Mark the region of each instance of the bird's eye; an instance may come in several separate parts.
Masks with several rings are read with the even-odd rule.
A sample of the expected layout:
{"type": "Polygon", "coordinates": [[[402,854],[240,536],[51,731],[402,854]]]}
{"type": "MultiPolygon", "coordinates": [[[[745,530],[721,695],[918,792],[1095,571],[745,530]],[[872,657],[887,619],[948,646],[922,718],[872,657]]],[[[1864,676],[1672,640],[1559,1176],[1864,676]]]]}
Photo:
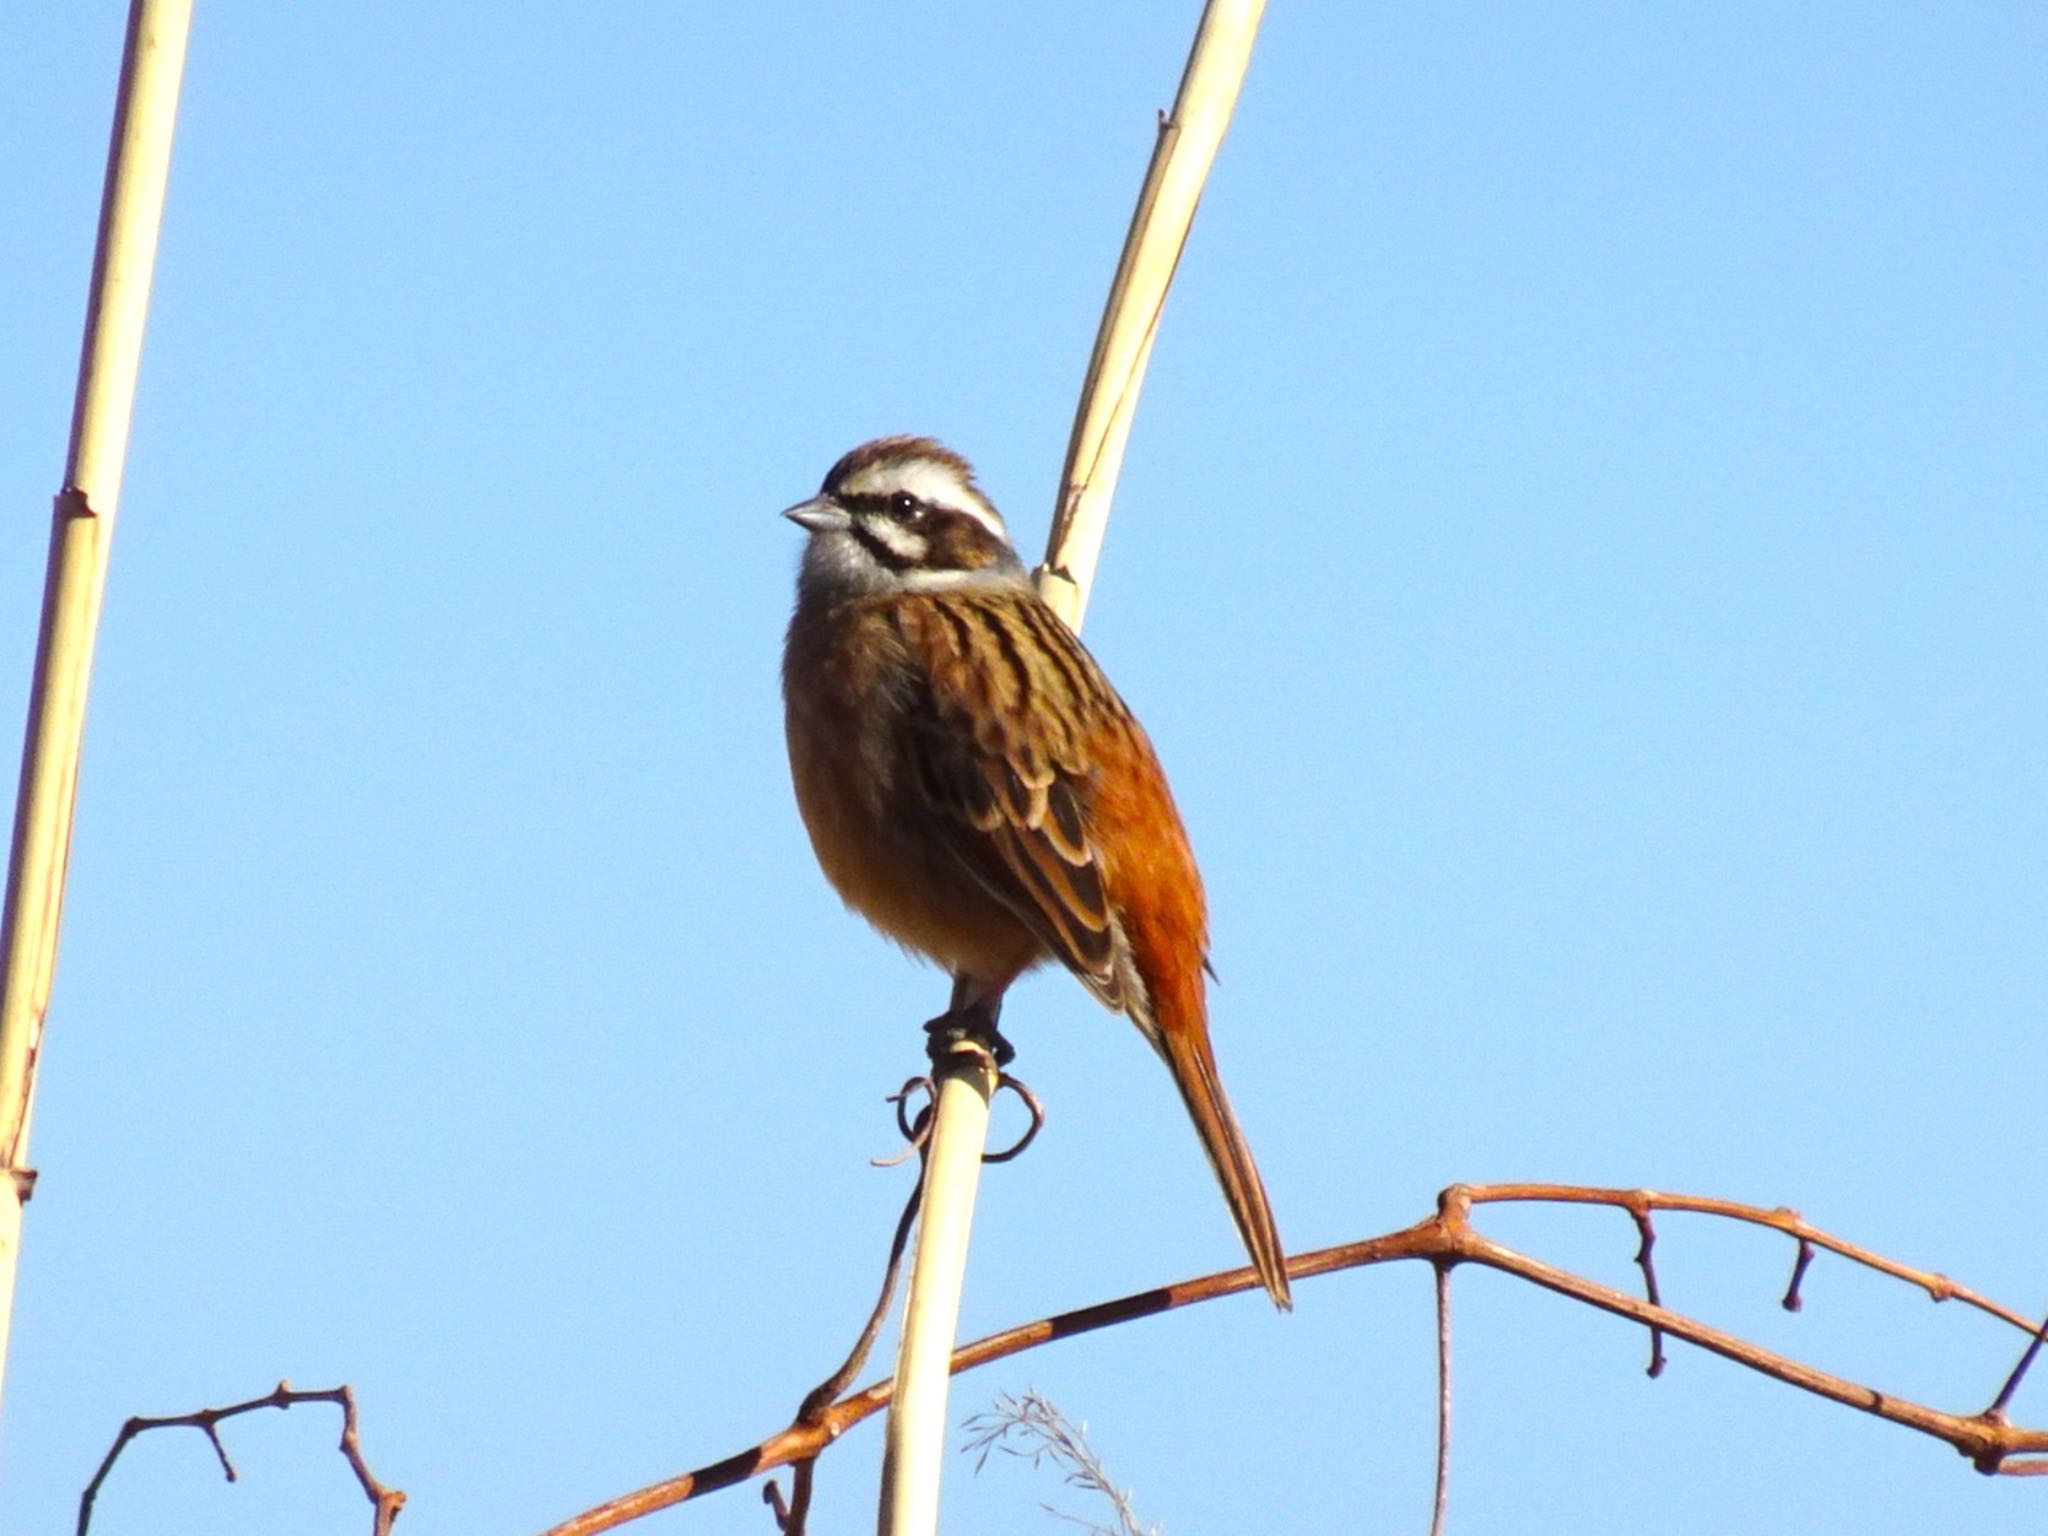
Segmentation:
{"type": "Polygon", "coordinates": [[[899,490],[891,496],[889,506],[892,516],[906,521],[914,519],[921,514],[924,509],[917,497],[906,490],[899,490]]]}

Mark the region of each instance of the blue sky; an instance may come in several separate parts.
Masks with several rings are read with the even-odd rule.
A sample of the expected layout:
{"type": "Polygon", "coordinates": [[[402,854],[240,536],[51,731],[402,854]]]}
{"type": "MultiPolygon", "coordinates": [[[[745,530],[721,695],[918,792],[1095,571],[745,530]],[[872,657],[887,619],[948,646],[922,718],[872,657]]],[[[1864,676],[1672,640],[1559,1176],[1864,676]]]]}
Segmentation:
{"type": "MultiPolygon", "coordinates": [[[[785,782],[776,673],[798,535],[774,516],[863,437],[922,430],[963,450],[1035,555],[1102,295],[1195,6],[285,7],[200,6],[93,703],[0,1456],[10,1530],[57,1530],[123,1417],[353,1381],[371,1454],[420,1531],[529,1530],[776,1429],[857,1327],[907,1175],[868,1168],[945,986],[844,915],[814,869],[785,782]]],[[[1276,4],[1156,348],[1087,636],[1157,740],[1202,859],[1214,908],[1218,1050],[1293,1248],[1403,1226],[1455,1179],[1633,1183],[1798,1207],[1818,1224],[2032,1310],[2048,1302],[2048,1134],[2037,1055],[2048,976],[2048,317],[2044,15],[2023,6],[1466,8],[1276,4]]],[[[1459,1274],[1454,1530],[2016,1532],[2041,1526],[2040,1484],[1979,1479],[1946,1449],[1683,1350],[1651,1384],[1639,1334],[1497,1276],[1459,1274]]],[[[1250,1298],[1064,1345],[957,1383],[957,1417],[1030,1385],[1059,1401],[1167,1532],[1424,1528],[1430,1479],[1430,1282],[1412,1266],[1304,1284],[1290,1319],[1250,1298]]],[[[1020,986],[1005,1022],[1053,1119],[1031,1155],[985,1181],[963,1325],[971,1334],[1237,1260],[1236,1240],[1164,1075],[1132,1030],[1053,974],[1020,986]]],[[[0,719],[19,720],[69,404],[122,15],[104,5],[16,8],[0,63],[0,334],[0,719]]],[[[1677,1218],[1663,1224],[1666,1298],[1828,1368],[1966,1412],[1990,1399],[2018,1341],[1901,1289],[1823,1262],[1796,1319],[1776,1311],[1787,1244],[1677,1218]]],[[[196,1436],[138,1446],[101,1499],[101,1531],[360,1530],[322,1409],[232,1427],[244,1483],[224,1486],[196,1436]]],[[[1634,1235],[1620,1216],[1517,1212],[1497,1234],[1623,1285],[1634,1235]]],[[[951,1529],[1032,1529],[1053,1481],[958,1464],[947,1487],[951,1529]]],[[[879,1439],[863,1429],[825,1462],[816,1532],[868,1530],[879,1439]]],[[[673,1531],[768,1528],[745,1491],[657,1521],[673,1531]]],[[[2015,1412],[2048,1422],[2039,1379],[2015,1412]]]]}

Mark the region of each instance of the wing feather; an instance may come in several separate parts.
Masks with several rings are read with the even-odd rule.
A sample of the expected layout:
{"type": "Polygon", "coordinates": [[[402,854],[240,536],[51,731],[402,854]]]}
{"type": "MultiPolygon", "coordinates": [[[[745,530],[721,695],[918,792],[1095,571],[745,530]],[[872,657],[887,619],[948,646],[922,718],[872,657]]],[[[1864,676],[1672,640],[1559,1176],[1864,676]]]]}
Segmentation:
{"type": "Polygon", "coordinates": [[[1030,611],[1037,600],[1026,593],[960,594],[898,610],[901,633],[927,680],[928,694],[916,716],[915,777],[933,826],[953,856],[1096,995],[1114,1009],[1124,1004],[1116,959],[1121,940],[1088,814],[1095,779],[1082,722],[1106,700],[1120,720],[1125,710],[1096,667],[1052,614],[1030,611]],[[1059,647],[1056,658],[1044,655],[1048,642],[1059,647]]]}

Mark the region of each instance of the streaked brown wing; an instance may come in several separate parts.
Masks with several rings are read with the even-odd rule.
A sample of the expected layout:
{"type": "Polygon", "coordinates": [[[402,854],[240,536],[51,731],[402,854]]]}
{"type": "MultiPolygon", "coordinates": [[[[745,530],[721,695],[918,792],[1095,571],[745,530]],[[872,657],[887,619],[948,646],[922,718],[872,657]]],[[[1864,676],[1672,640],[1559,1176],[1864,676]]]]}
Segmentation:
{"type": "Polygon", "coordinates": [[[1124,708],[1091,660],[1051,611],[1022,594],[948,594],[899,609],[899,627],[928,681],[928,705],[914,716],[912,748],[918,786],[954,856],[1109,1007],[1124,1006],[1115,964],[1116,932],[1088,814],[1093,770],[1086,749],[1086,722],[1106,709],[1120,723],[1124,708]]]}

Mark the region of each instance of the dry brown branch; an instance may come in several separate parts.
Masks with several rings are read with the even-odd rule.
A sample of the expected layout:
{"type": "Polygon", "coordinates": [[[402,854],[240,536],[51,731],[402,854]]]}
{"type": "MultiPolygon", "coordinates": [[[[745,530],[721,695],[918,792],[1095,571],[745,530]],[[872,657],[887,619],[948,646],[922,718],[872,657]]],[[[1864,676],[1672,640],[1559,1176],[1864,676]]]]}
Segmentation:
{"type": "MultiPolygon", "coordinates": [[[[877,1300],[857,1340],[840,1366],[802,1399],[794,1422],[798,1425],[816,1424],[832,1403],[843,1394],[864,1363],[886,1319],[900,1273],[909,1234],[923,1193],[923,1169],[910,1191],[895,1228],[877,1300]]],[[[790,1497],[785,1501],[778,1485],[772,1480],[763,1487],[763,1499],[771,1507],[778,1530],[785,1536],[804,1536],[813,1490],[816,1462],[815,1457],[794,1464],[790,1497]]],[[[915,1151],[922,1152],[931,1114],[928,1107],[905,1132],[915,1151]]]]}
{"type": "Polygon", "coordinates": [[[299,1390],[282,1380],[270,1393],[242,1402],[181,1415],[128,1418],[81,1497],[77,1528],[78,1536],[87,1536],[98,1491],[128,1444],[140,1434],[159,1428],[188,1427],[200,1430],[211,1444],[228,1482],[237,1481],[238,1474],[219,1435],[217,1426],[228,1418],[264,1409],[287,1409],[299,1403],[330,1402],[342,1408],[343,1424],[339,1448],[373,1508],[373,1536],[387,1536],[407,1498],[405,1492],[385,1486],[371,1472],[360,1448],[357,1407],[349,1385],[323,1390],[299,1390]]]}
{"type": "Polygon", "coordinates": [[[1434,1267],[1434,1298],[1437,1327],[1437,1374],[1438,1378],[1435,1468],[1433,1502],[1430,1536],[1442,1536],[1447,1510],[1451,1421],[1451,1375],[1450,1264],[1439,1262],[1434,1267]]]}
{"type": "MultiPolygon", "coordinates": [[[[814,1424],[846,1390],[868,1356],[884,1324],[901,1270],[909,1234],[923,1194],[924,1170],[921,1161],[919,1177],[908,1194],[893,1235],[878,1298],[854,1346],[840,1366],[802,1399],[794,1423],[798,1426],[814,1424]]],[[[922,1156],[929,1140],[933,1119],[934,1084],[929,1077],[912,1079],[887,1099],[895,1108],[897,1126],[908,1146],[896,1157],[876,1160],[878,1166],[889,1166],[912,1154],[922,1156]],[[922,1089],[926,1100],[913,1118],[907,1108],[911,1096],[922,1089]]],[[[786,1500],[779,1485],[771,1480],[762,1490],[782,1536],[804,1536],[813,1490],[816,1461],[814,1456],[794,1463],[791,1491],[786,1500]]],[[[1025,1083],[1006,1073],[999,1076],[999,1087],[1016,1093],[1030,1117],[1026,1128],[1009,1148],[983,1154],[984,1164],[1014,1161],[1034,1141],[1044,1122],[1043,1106],[1025,1083]]]]}
{"type": "MultiPolygon", "coordinates": [[[[1899,1263],[1813,1227],[1795,1212],[1696,1196],[1544,1184],[1450,1186],[1439,1196],[1436,1214],[1404,1230],[1293,1256],[1289,1276],[1297,1280],[1400,1260],[1428,1261],[1444,1276],[1459,1264],[1477,1262],[1728,1358],[1756,1372],[1944,1441],[1985,1474],[2048,1475],[2048,1429],[2012,1425],[2006,1414],[2014,1390],[2036,1357],[2048,1327],[1937,1274],[1899,1263]],[[1749,1342],[1656,1302],[1635,1297],[1518,1252],[1485,1236],[1471,1224],[1474,1206],[1508,1202],[1607,1205],[1630,1214],[1642,1235],[1637,1258],[1653,1288],[1651,1211],[1664,1210],[1704,1214],[1775,1229],[1799,1242],[1801,1276],[1818,1248],[1920,1288],[1936,1301],[1960,1301],[2031,1336],[2024,1352],[1988,1408],[1973,1414],[1949,1412],[1853,1382],[1749,1342]]],[[[543,1536],[595,1536],[653,1512],[788,1464],[814,1458],[847,1430],[887,1405],[893,1384],[884,1380],[831,1404],[811,1423],[796,1423],[732,1457],[614,1499],[549,1529],[543,1536]]],[[[956,1374],[1047,1343],[1258,1287],[1256,1274],[1247,1266],[1183,1281],[1021,1325],[960,1347],[951,1360],[956,1374]]],[[[1448,1414],[1448,1299],[1440,1326],[1440,1356],[1447,1374],[1440,1388],[1440,1414],[1448,1414]]],[[[1797,1284],[1784,1299],[1789,1309],[1798,1309],[1797,1284]]]]}
{"type": "MultiPolygon", "coordinates": [[[[887,1316],[901,1270],[909,1234],[922,1198],[925,1174],[922,1158],[931,1129],[933,1086],[929,1078],[911,1080],[889,1100],[895,1107],[898,1126],[908,1144],[907,1152],[920,1155],[920,1172],[908,1195],[894,1231],[877,1300],[857,1340],[840,1366],[802,1399],[794,1422],[799,1426],[818,1423],[833,1402],[845,1392],[867,1358],[887,1316]],[[913,1121],[906,1117],[907,1098],[921,1086],[928,1099],[913,1121]]],[[[782,1536],[804,1536],[813,1492],[816,1458],[799,1460],[793,1468],[791,1493],[786,1502],[777,1483],[771,1480],[762,1489],[782,1536]]]]}
{"type": "MultiPolygon", "coordinates": [[[[2030,1319],[1936,1273],[1905,1265],[1815,1228],[1787,1207],[1765,1208],[1727,1200],[1650,1191],[1531,1183],[1463,1186],[1472,1204],[1523,1202],[1604,1205],[1631,1212],[1648,1237],[1648,1212],[1659,1210],[1707,1215],[1767,1227],[1797,1239],[1800,1245],[1791,1282],[1781,1304],[1789,1311],[1801,1310],[1799,1288],[1816,1248],[1832,1252],[1857,1264],[1922,1289],[1935,1301],[1957,1300],[2026,1332],[2034,1332],[2038,1326],[2030,1319]]],[[[1648,1242],[1638,1262],[1648,1263],[1648,1242]]]]}

